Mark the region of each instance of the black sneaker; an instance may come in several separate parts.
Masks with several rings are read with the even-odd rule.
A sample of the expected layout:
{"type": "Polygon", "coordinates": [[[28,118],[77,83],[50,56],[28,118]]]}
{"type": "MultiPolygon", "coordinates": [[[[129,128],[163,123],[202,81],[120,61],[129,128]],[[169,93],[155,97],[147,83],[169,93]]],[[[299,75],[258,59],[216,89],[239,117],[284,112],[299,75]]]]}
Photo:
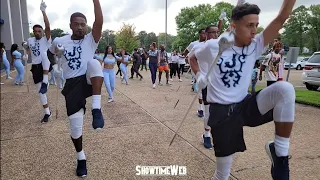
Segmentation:
{"type": "Polygon", "coordinates": [[[202,138],[204,147],[208,149],[212,149],[213,147],[212,143],[210,142],[212,142],[211,137],[205,137],[204,133],[202,136],[202,138]]]}
{"type": "Polygon", "coordinates": [[[44,83],[43,82],[39,91],[39,93],[45,94],[46,93],[48,88],[48,84],[44,83]]]}
{"type": "Polygon", "coordinates": [[[288,162],[291,157],[287,156],[283,157],[277,157],[275,151],[274,143],[275,142],[271,141],[267,143],[265,147],[267,153],[272,163],[271,170],[271,174],[273,179],[276,180],[289,180],[289,162],[288,162]]]}
{"type": "Polygon", "coordinates": [[[87,175],[86,160],[77,160],[77,167],[76,172],[77,176],[82,177],[86,177],[87,175]]]}
{"type": "Polygon", "coordinates": [[[204,116],[203,110],[198,110],[197,115],[199,116],[197,117],[203,118],[204,116]]]}
{"type": "Polygon", "coordinates": [[[47,123],[49,119],[50,115],[51,117],[51,112],[49,116],[49,114],[45,114],[42,120],[41,119],[41,123],[47,123]]]}
{"type": "Polygon", "coordinates": [[[100,129],[104,127],[104,119],[102,114],[101,109],[93,109],[92,112],[93,118],[92,125],[94,129],[100,129]]]}
{"type": "Polygon", "coordinates": [[[133,77],[128,78],[131,79],[133,79],[133,77]]]}

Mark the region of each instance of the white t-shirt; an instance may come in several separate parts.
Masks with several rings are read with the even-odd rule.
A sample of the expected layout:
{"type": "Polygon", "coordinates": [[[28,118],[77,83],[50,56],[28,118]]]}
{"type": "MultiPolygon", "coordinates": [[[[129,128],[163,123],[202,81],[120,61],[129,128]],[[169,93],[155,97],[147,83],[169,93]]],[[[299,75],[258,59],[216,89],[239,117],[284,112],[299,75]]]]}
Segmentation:
{"type": "Polygon", "coordinates": [[[184,56],[180,55],[178,55],[178,64],[186,64],[186,61],[184,56]]]}
{"type": "Polygon", "coordinates": [[[218,53],[219,46],[218,45],[218,39],[210,39],[204,43],[200,43],[194,47],[192,51],[194,51],[195,55],[195,56],[197,59],[200,71],[204,76],[208,73],[208,71],[212,64],[214,60],[218,53]],[[211,53],[213,58],[213,59],[208,58],[207,54],[208,54],[211,53]]]}
{"type": "Polygon", "coordinates": [[[172,55],[171,58],[171,62],[174,63],[178,63],[179,59],[179,56],[177,55],[172,55]]]}
{"type": "Polygon", "coordinates": [[[51,36],[49,40],[47,40],[46,36],[45,36],[38,40],[34,37],[29,38],[27,41],[27,43],[29,47],[32,60],[32,64],[40,64],[42,61],[41,53],[47,53],[47,51],[50,46],[52,42],[51,38],[51,36]]]}
{"type": "MultiPolygon", "coordinates": [[[[248,89],[251,83],[251,78],[253,70],[254,65],[257,58],[265,51],[263,35],[264,34],[260,33],[254,39],[249,46],[245,47],[238,47],[234,46],[224,51],[221,56],[217,64],[212,71],[209,76],[208,90],[207,99],[209,103],[229,104],[241,102],[248,94],[248,89]],[[243,51],[245,55],[241,55],[243,51]]],[[[215,55],[211,49],[215,49],[214,47],[210,47],[210,52],[207,47],[197,53],[202,53],[201,56],[204,59],[215,59],[215,55]]],[[[217,43],[212,43],[217,47],[217,43]]]]}
{"type": "Polygon", "coordinates": [[[271,70],[270,72],[269,64],[272,63],[277,60],[281,60],[281,55],[279,54],[277,54],[273,52],[270,53],[266,56],[264,61],[263,62],[264,65],[266,65],[265,73],[265,77],[267,81],[277,81],[277,77],[275,75],[271,70]]]}
{"type": "Polygon", "coordinates": [[[200,43],[198,39],[197,41],[194,41],[189,44],[190,45],[186,48],[190,53],[192,49],[192,48],[199,43],[200,43]]]}
{"type": "Polygon", "coordinates": [[[71,35],[66,35],[62,37],[59,38],[55,38],[50,48],[50,52],[54,53],[57,44],[61,44],[65,49],[64,55],[62,58],[61,68],[63,69],[63,73],[65,78],[67,79],[77,77],[86,74],[88,61],[93,60],[94,60],[93,57],[95,53],[98,43],[96,43],[92,34],[93,33],[88,33],[90,34],[85,35],[84,39],[80,40],[73,40],[71,39],[71,35]]]}

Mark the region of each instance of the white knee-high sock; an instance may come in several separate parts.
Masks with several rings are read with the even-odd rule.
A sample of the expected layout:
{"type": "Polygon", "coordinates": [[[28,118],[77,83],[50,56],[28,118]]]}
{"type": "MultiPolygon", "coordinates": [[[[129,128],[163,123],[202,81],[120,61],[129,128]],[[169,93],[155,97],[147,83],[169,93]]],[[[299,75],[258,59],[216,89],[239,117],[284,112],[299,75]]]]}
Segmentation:
{"type": "Polygon", "coordinates": [[[47,84],[48,82],[48,74],[44,74],[43,77],[43,81],[42,82],[47,84]]]}
{"type": "Polygon", "coordinates": [[[290,138],[281,137],[277,135],[275,135],[274,144],[275,148],[275,152],[278,157],[288,156],[289,152],[290,138]]]}
{"type": "Polygon", "coordinates": [[[202,110],[203,110],[203,103],[199,104],[199,111],[202,110]]]}
{"type": "MultiPolygon", "coordinates": [[[[71,136],[73,139],[77,139],[81,137],[82,136],[83,118],[84,114],[84,110],[82,109],[80,109],[77,113],[73,114],[67,118],[69,118],[71,134],[71,136]]],[[[85,154],[83,149],[79,152],[77,152],[77,156],[78,160],[82,160],[86,159],[85,154]]]]}
{"type": "Polygon", "coordinates": [[[92,98],[92,109],[101,109],[101,95],[93,95],[92,98]]]}
{"type": "Polygon", "coordinates": [[[216,157],[216,168],[215,173],[213,179],[214,180],[228,180],[230,174],[232,162],[232,155],[224,157],[216,157]]]}

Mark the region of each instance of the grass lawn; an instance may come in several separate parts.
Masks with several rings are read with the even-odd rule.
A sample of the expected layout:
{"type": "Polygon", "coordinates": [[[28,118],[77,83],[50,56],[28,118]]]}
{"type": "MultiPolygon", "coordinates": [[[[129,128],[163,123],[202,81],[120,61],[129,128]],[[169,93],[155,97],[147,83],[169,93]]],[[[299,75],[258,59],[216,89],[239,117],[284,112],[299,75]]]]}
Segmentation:
{"type": "Polygon", "coordinates": [[[318,91],[302,90],[296,90],[296,102],[299,103],[311,105],[313,106],[320,107],[320,92],[318,91]]]}
{"type": "MultiPolygon", "coordinates": [[[[313,106],[317,107],[320,107],[320,93],[319,91],[301,90],[297,90],[297,89],[295,90],[296,94],[296,103],[299,103],[313,106]]],[[[256,87],[256,91],[263,89],[265,87],[256,87]]]]}

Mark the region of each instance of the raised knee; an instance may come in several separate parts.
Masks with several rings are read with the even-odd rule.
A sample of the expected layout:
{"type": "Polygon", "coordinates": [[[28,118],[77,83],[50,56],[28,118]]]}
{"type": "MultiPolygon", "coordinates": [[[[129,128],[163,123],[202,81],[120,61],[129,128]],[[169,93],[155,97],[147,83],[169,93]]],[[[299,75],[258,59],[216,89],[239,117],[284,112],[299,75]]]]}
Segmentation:
{"type": "Polygon", "coordinates": [[[287,102],[295,102],[295,90],[292,84],[285,81],[280,81],[274,84],[274,89],[276,89],[282,96],[284,101],[287,102]]]}

